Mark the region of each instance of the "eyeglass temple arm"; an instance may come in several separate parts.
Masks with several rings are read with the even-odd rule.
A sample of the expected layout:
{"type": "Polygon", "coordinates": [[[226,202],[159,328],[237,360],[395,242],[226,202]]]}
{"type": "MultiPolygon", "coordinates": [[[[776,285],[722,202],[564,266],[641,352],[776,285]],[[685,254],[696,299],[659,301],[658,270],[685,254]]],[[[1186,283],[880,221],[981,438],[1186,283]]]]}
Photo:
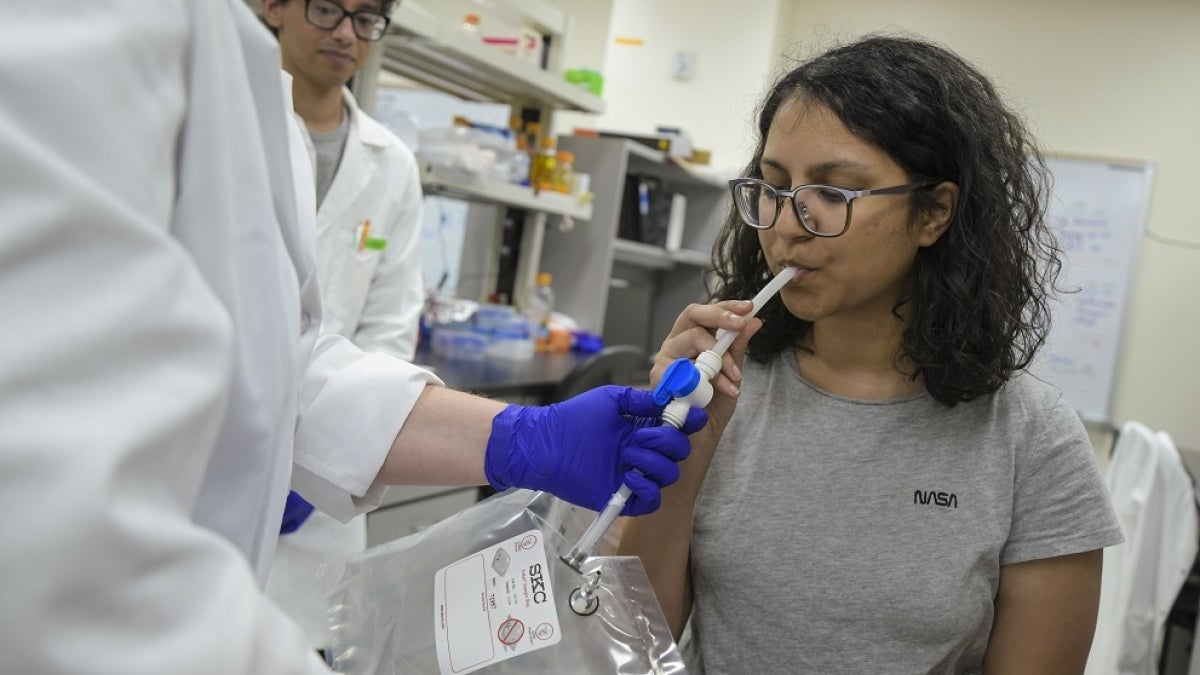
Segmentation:
{"type": "Polygon", "coordinates": [[[919,181],[891,187],[872,189],[861,191],[857,196],[881,195],[894,194],[901,194],[926,187],[930,187],[939,183],[941,181],[919,181]]]}

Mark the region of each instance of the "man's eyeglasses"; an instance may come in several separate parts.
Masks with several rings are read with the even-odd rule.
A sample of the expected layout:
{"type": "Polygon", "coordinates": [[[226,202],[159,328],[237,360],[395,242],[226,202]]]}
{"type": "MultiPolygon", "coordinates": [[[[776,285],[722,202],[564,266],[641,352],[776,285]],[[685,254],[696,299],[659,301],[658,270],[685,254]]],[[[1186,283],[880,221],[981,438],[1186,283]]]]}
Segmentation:
{"type": "Polygon", "coordinates": [[[797,217],[803,228],[812,235],[822,237],[835,237],[845,233],[851,218],[851,202],[857,198],[878,195],[890,195],[903,194],[935,185],[940,181],[909,183],[891,187],[863,190],[853,190],[825,185],[803,185],[787,190],[778,189],[759,179],[747,178],[729,180],[729,186],[738,212],[744,222],[752,228],[766,230],[774,225],[783,209],[785,201],[790,202],[797,217]]]}
{"type": "Polygon", "coordinates": [[[332,0],[306,0],[306,18],[311,25],[324,30],[335,30],[346,17],[350,17],[354,33],[361,40],[372,42],[380,40],[385,33],[391,19],[378,11],[370,10],[362,10],[351,12],[332,0]]]}

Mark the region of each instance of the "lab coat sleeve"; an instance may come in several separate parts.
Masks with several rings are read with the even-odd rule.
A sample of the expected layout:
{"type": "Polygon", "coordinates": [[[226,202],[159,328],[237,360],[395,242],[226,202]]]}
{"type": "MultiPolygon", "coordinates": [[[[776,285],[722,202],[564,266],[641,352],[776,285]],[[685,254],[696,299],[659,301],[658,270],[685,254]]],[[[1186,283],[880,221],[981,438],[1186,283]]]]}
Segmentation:
{"type": "Polygon", "coordinates": [[[0,334],[0,543],[0,649],[5,673],[120,675],[143,673],[249,675],[326,673],[296,627],[262,595],[249,562],[228,540],[192,522],[192,511],[228,398],[232,359],[230,320],[170,228],[178,137],[184,113],[188,51],[204,33],[204,49],[237,50],[229,28],[234,0],[24,3],[17,11],[20,25],[0,46],[0,293],[5,325],[0,334]]]}
{"type": "Polygon", "coordinates": [[[380,505],[385,487],[373,483],[395,438],[424,388],[430,384],[443,384],[431,372],[387,354],[363,351],[341,336],[330,334],[319,338],[301,387],[298,425],[296,433],[292,487],[322,511],[345,522],[380,505]]]}
{"type": "Polygon", "coordinates": [[[392,184],[386,186],[395,201],[392,222],[385,224],[388,240],[368,293],[353,341],[364,349],[384,351],[411,361],[416,349],[420,313],[422,308],[424,282],[421,263],[420,241],[423,201],[419,175],[414,155],[396,138],[383,129],[393,142],[387,151],[392,184]]]}

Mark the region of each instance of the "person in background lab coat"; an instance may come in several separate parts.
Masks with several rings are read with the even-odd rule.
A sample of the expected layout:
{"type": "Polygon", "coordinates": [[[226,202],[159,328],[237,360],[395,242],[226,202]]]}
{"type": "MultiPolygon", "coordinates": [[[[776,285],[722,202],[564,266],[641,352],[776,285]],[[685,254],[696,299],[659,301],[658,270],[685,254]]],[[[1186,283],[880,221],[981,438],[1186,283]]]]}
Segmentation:
{"type": "MultiPolygon", "coordinates": [[[[0,45],[0,296],[6,326],[0,334],[0,567],[0,645],[5,672],[59,675],[328,673],[297,627],[260,590],[276,543],[288,478],[308,501],[344,520],[373,507],[386,483],[477,483],[545,489],[596,509],[624,479],[636,494],[626,509],[651,511],[687,449],[686,436],[667,427],[639,428],[634,420],[658,413],[643,392],[609,386],[544,409],[509,406],[448,390],[432,374],[386,354],[364,352],[339,335],[317,336],[322,313],[312,260],[314,199],[310,166],[290,156],[302,142],[291,119],[277,45],[241,0],[79,1],[21,4],[16,17],[21,27],[0,45]]],[[[696,410],[685,430],[704,424],[696,410]]]]}
{"type": "Polygon", "coordinates": [[[391,131],[361,111],[346,85],[368,57],[372,40],[359,36],[382,37],[393,2],[376,0],[263,0],[263,17],[279,39],[283,67],[293,78],[292,92],[294,108],[304,122],[314,155],[317,193],[316,260],[324,307],[323,332],[342,334],[364,350],[382,351],[411,361],[415,353],[423,283],[419,251],[422,198],[419,173],[414,155],[391,131]]]}
{"type": "MultiPolygon", "coordinates": [[[[343,335],[364,350],[380,351],[411,361],[415,355],[423,285],[419,251],[422,197],[415,156],[393,133],[361,111],[346,85],[367,59],[371,44],[383,36],[393,3],[376,0],[264,0],[262,17],[279,41],[283,67],[292,77],[293,104],[302,121],[315,167],[317,207],[316,222],[316,270],[324,313],[321,332],[343,335]]],[[[306,629],[315,648],[328,646],[324,599],[337,574],[318,575],[322,564],[340,560],[366,547],[365,515],[343,523],[315,509],[293,492],[289,494],[284,526],[266,588],[269,595],[306,629]]]]}

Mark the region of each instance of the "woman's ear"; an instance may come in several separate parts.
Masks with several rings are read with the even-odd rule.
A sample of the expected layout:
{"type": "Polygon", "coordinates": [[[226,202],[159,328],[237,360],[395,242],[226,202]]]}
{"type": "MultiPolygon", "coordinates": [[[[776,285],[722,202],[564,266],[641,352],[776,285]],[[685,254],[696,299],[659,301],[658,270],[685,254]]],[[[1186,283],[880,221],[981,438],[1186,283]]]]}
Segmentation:
{"type": "Polygon", "coordinates": [[[949,181],[944,181],[931,187],[929,191],[933,197],[933,205],[923,213],[918,240],[919,246],[928,247],[936,243],[948,228],[956,211],[959,194],[959,185],[949,181]]]}

